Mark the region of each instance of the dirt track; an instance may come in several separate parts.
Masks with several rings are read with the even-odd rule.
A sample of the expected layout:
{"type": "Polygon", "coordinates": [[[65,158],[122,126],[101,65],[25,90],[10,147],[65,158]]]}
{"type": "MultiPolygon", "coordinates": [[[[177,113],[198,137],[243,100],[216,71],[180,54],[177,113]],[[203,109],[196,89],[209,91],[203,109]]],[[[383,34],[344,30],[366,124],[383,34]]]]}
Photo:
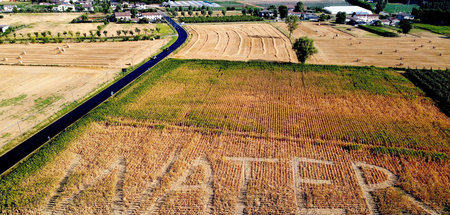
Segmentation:
{"type": "Polygon", "coordinates": [[[136,64],[155,53],[164,45],[168,42],[169,39],[159,39],[161,40],[149,41],[125,42],[84,43],[60,44],[16,44],[0,45],[0,64],[20,64],[20,60],[25,65],[53,65],[76,66],[90,66],[116,68],[122,68],[132,64],[136,64]],[[62,53],[57,48],[64,49],[62,53]],[[22,54],[25,50],[26,54],[22,54]],[[4,58],[8,58],[7,62],[4,58]],[[20,55],[22,59],[18,56],[20,55]]]}
{"type": "Polygon", "coordinates": [[[188,44],[178,53],[174,57],[189,59],[217,59],[247,61],[250,60],[262,60],[288,62],[298,62],[288,38],[272,26],[265,24],[219,24],[217,25],[189,25],[188,28],[192,36],[188,44]]]}
{"type": "MultiPolygon", "coordinates": [[[[450,40],[439,38],[431,38],[423,37],[419,38],[405,37],[392,38],[378,37],[355,37],[335,29],[327,25],[322,25],[318,26],[317,23],[302,22],[297,30],[293,34],[293,38],[304,36],[312,37],[315,41],[315,45],[319,52],[311,57],[307,62],[313,64],[361,65],[366,66],[398,67],[441,68],[450,68],[450,40]]],[[[280,23],[279,25],[286,30],[286,25],[280,23]]]]}

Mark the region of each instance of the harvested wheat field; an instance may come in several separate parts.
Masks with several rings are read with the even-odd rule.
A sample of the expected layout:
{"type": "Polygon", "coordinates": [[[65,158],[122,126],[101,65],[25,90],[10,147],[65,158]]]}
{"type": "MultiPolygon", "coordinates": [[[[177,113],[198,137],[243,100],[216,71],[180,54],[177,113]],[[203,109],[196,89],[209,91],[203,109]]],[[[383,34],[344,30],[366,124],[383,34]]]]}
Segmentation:
{"type": "MultiPolygon", "coordinates": [[[[354,37],[352,35],[341,32],[327,25],[319,25],[315,23],[302,22],[297,30],[293,34],[294,38],[305,36],[312,37],[319,52],[306,61],[307,63],[316,64],[356,65],[389,67],[434,68],[442,68],[440,69],[450,68],[450,40],[441,38],[409,38],[402,37],[396,38],[386,38],[380,37],[376,38],[354,37]]],[[[286,30],[286,24],[276,24],[283,28],[286,30]]]]}
{"type": "Polygon", "coordinates": [[[146,58],[158,52],[171,38],[166,38],[150,41],[116,42],[88,43],[41,44],[8,44],[0,45],[0,63],[8,65],[22,64],[25,65],[52,65],[75,66],[92,66],[97,67],[120,68],[127,67],[132,64],[138,64],[146,58]]]}
{"type": "Polygon", "coordinates": [[[450,127],[450,121],[423,93],[404,77],[392,70],[367,67],[349,67],[248,62],[169,59],[163,62],[132,85],[77,123],[0,181],[0,212],[22,213],[129,214],[440,214],[450,202],[450,177],[448,132],[450,127]]]}
{"type": "Polygon", "coordinates": [[[51,116],[65,105],[82,98],[89,93],[93,91],[100,85],[113,78],[118,71],[117,69],[91,68],[47,67],[7,66],[0,66],[0,149],[10,140],[13,139],[23,132],[27,131],[51,116]]]}
{"type": "Polygon", "coordinates": [[[297,58],[292,48],[288,38],[272,26],[268,24],[219,24],[215,25],[207,24],[199,25],[188,25],[188,29],[192,37],[187,45],[180,51],[173,56],[177,58],[194,59],[212,59],[235,60],[243,61],[254,60],[276,61],[285,62],[297,62],[297,58]]]}
{"type": "MultiPolygon", "coordinates": [[[[83,34],[90,35],[90,31],[96,32],[99,25],[103,27],[104,23],[69,23],[74,19],[82,15],[82,13],[39,13],[35,14],[25,13],[18,13],[14,14],[5,14],[3,19],[1,19],[1,24],[5,24],[13,26],[19,26],[26,25],[22,28],[15,31],[16,35],[15,38],[28,38],[29,33],[33,38],[35,32],[39,33],[46,32],[48,36],[50,31],[52,37],[56,37],[59,32],[61,37],[73,37],[79,33],[79,35],[83,36],[83,34]]],[[[116,30],[124,30],[129,31],[138,28],[142,30],[142,33],[146,33],[143,29],[154,30],[158,26],[163,29],[164,29],[163,34],[168,34],[173,32],[171,28],[165,23],[157,24],[136,24],[132,23],[124,24],[108,23],[100,32],[107,31],[107,36],[117,36],[116,30]]]]}
{"type": "Polygon", "coordinates": [[[73,19],[79,17],[84,13],[10,13],[8,14],[2,14],[5,16],[1,20],[2,24],[12,25],[16,26],[21,25],[28,25],[32,26],[37,25],[44,23],[51,23],[55,24],[70,23],[73,19]]]}

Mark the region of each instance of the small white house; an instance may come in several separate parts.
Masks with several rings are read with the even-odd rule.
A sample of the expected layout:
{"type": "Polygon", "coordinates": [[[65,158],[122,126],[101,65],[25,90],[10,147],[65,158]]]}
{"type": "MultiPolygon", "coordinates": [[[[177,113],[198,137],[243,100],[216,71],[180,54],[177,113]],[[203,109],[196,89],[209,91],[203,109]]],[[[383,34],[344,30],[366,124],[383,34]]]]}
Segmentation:
{"type": "Polygon", "coordinates": [[[390,25],[391,21],[390,23],[390,20],[386,19],[382,19],[380,20],[383,25],[390,25]]]}
{"type": "Polygon", "coordinates": [[[150,21],[153,22],[157,20],[161,20],[162,19],[162,15],[160,13],[154,12],[148,12],[146,13],[142,13],[141,19],[142,18],[146,18],[150,21]]]}
{"type": "Polygon", "coordinates": [[[127,12],[118,12],[114,13],[115,17],[117,20],[126,21],[130,21],[131,19],[131,12],[129,11],[125,11],[127,12]]]}
{"type": "Polygon", "coordinates": [[[6,12],[13,12],[13,10],[15,6],[13,5],[4,5],[3,7],[3,11],[6,12]]]}
{"type": "Polygon", "coordinates": [[[146,4],[141,2],[138,2],[134,4],[134,8],[139,9],[137,10],[142,10],[146,9],[147,4],[146,6],[146,4]]]}
{"type": "Polygon", "coordinates": [[[89,12],[95,11],[94,10],[94,8],[92,4],[82,4],[83,10],[89,12]]]}
{"type": "Polygon", "coordinates": [[[9,27],[8,25],[0,25],[0,32],[2,32],[2,33],[6,31],[9,27]]]}
{"type": "Polygon", "coordinates": [[[377,20],[379,20],[379,16],[375,14],[366,14],[364,15],[355,15],[354,17],[357,21],[361,21],[367,23],[371,23],[377,20]]]}
{"type": "Polygon", "coordinates": [[[68,8],[72,8],[70,10],[73,11],[75,11],[75,6],[69,3],[63,3],[59,5],[56,8],[57,11],[62,12],[68,11],[70,9],[68,8]]]}

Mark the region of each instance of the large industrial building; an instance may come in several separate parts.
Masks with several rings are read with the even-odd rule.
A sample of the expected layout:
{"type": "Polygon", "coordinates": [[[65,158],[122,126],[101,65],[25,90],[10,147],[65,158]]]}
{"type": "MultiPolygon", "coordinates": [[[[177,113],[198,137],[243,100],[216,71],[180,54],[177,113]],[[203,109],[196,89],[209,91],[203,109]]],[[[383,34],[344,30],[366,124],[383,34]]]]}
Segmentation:
{"type": "Polygon", "coordinates": [[[203,7],[201,6],[210,7],[221,7],[219,4],[207,1],[167,1],[169,2],[164,2],[162,5],[166,7],[182,7],[186,8],[190,6],[195,7],[203,7]]]}
{"type": "Polygon", "coordinates": [[[358,6],[330,6],[328,7],[324,7],[323,9],[327,12],[331,14],[336,14],[339,12],[344,12],[347,14],[352,14],[354,13],[360,15],[369,15],[373,13],[371,11],[358,6]]]}

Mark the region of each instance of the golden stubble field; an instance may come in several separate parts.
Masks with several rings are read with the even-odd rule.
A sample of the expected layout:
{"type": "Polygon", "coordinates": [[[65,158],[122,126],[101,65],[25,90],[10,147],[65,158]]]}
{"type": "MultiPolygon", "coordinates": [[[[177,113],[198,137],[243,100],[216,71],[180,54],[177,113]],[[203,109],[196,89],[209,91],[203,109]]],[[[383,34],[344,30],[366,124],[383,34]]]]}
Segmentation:
{"type": "Polygon", "coordinates": [[[62,106],[84,97],[87,94],[93,91],[102,84],[113,78],[118,71],[117,69],[72,67],[54,67],[6,66],[4,65],[0,67],[0,148],[10,140],[16,137],[23,132],[28,130],[51,116],[63,107],[62,106]]]}
{"type": "Polygon", "coordinates": [[[192,36],[187,45],[173,57],[188,59],[213,59],[236,60],[242,61],[255,60],[277,61],[286,62],[298,62],[295,54],[292,48],[288,38],[272,26],[268,24],[199,24],[195,25],[188,25],[187,28],[192,36]]]}
{"type": "MultiPolygon", "coordinates": [[[[4,18],[1,20],[1,24],[5,24],[15,26],[26,25],[26,27],[15,31],[16,35],[16,38],[28,38],[27,34],[30,33],[33,38],[35,32],[41,33],[42,32],[51,32],[52,37],[56,37],[59,32],[62,37],[69,37],[69,34],[65,35],[62,33],[71,31],[75,37],[78,31],[82,37],[84,33],[88,36],[90,35],[90,31],[96,32],[98,26],[103,26],[103,23],[69,23],[74,19],[82,15],[82,13],[37,13],[33,14],[27,13],[20,13],[16,14],[4,14],[4,18]]],[[[132,23],[122,24],[110,23],[101,30],[103,36],[103,31],[108,31],[107,36],[117,36],[116,30],[133,30],[137,28],[141,29],[144,34],[144,29],[154,30],[158,24],[140,24],[132,23]]],[[[14,37],[11,33],[10,38],[14,37]]]]}
{"type": "MultiPolygon", "coordinates": [[[[294,38],[303,36],[307,36],[314,39],[315,45],[319,52],[306,61],[307,63],[316,64],[355,65],[391,67],[395,67],[442,68],[440,69],[450,68],[450,39],[431,37],[400,37],[396,38],[376,37],[366,37],[364,36],[358,37],[342,32],[327,25],[308,22],[302,22],[299,26],[297,30],[292,33],[294,38]]],[[[280,23],[278,26],[287,31],[286,24],[280,23]]],[[[358,32],[363,30],[355,29],[358,32]]]]}
{"type": "Polygon", "coordinates": [[[57,44],[53,43],[47,44],[6,44],[0,45],[0,64],[13,65],[17,64],[30,65],[44,65],[79,66],[89,66],[115,68],[122,68],[127,67],[132,64],[136,64],[155,53],[171,39],[169,38],[150,41],[114,42],[82,43],[67,43],[57,44]]]}

